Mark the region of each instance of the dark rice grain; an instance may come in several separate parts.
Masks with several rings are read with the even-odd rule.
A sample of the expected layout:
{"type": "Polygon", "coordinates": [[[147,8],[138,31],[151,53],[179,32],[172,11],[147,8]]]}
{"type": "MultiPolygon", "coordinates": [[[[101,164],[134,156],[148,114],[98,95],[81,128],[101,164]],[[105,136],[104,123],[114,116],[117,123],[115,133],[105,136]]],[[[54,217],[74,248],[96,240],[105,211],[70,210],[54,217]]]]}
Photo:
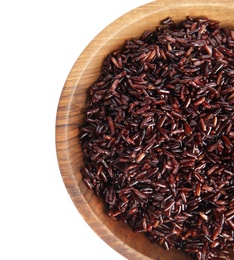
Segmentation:
{"type": "Polygon", "coordinates": [[[234,94],[234,30],[219,28],[219,22],[210,20],[206,17],[195,19],[189,16],[180,25],[176,25],[171,17],[164,18],[161,26],[152,31],[146,31],[137,39],[128,39],[122,48],[110,54],[103,63],[100,77],[89,89],[89,98],[90,102],[85,123],[81,128],[79,137],[84,155],[84,167],[81,171],[85,185],[103,199],[107,213],[113,219],[123,221],[129,225],[135,233],[144,232],[152,243],[158,243],[168,250],[173,247],[182,248],[197,259],[229,259],[228,253],[234,246],[234,94]]]}

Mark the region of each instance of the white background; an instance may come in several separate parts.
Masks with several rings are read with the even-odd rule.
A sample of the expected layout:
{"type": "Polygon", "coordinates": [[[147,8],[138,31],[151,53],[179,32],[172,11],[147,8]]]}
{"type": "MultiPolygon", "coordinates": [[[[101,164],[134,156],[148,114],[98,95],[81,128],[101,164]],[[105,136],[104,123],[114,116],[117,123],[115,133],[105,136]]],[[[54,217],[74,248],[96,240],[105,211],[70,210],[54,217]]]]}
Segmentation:
{"type": "Polygon", "coordinates": [[[59,0],[55,1],[49,0],[32,1],[22,0],[2,0],[0,4],[0,175],[0,260],[22,260],[85,259],[121,260],[125,259],[108,246],[95,234],[78,213],[69,196],[62,181],[56,158],[55,145],[55,121],[58,102],[64,83],[73,64],[87,44],[103,29],[110,23],[123,14],[150,1],[144,0],[75,0],[59,0]]]}

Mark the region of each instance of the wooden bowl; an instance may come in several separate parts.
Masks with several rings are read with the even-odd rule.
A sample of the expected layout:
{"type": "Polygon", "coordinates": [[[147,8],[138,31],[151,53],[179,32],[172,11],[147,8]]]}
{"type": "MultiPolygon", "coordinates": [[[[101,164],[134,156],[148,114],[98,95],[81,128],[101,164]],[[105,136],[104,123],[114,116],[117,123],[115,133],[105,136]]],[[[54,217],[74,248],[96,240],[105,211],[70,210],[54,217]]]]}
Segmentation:
{"type": "Polygon", "coordinates": [[[124,15],[105,28],[87,47],[76,61],[65,83],[58,106],[56,126],[56,144],[58,161],[63,180],[68,191],[76,207],[85,220],[98,235],[110,246],[122,255],[128,259],[141,260],[145,259],[176,260],[191,259],[188,255],[181,251],[174,250],[166,251],[160,246],[149,242],[144,235],[136,234],[126,225],[120,222],[110,219],[105,213],[103,209],[103,202],[94,195],[93,191],[87,189],[83,182],[79,171],[83,164],[81,147],[78,142],[79,127],[82,123],[85,116],[84,112],[87,106],[87,99],[86,97],[87,89],[97,78],[99,74],[101,65],[107,54],[123,45],[126,39],[139,36],[144,30],[148,29],[153,30],[159,23],[159,22],[170,15],[177,22],[185,19],[188,14],[193,17],[206,16],[211,19],[219,20],[222,27],[231,27],[234,23],[234,6],[233,1],[221,0],[181,0],[177,1],[165,0],[158,0],[142,6],[124,15]]]}

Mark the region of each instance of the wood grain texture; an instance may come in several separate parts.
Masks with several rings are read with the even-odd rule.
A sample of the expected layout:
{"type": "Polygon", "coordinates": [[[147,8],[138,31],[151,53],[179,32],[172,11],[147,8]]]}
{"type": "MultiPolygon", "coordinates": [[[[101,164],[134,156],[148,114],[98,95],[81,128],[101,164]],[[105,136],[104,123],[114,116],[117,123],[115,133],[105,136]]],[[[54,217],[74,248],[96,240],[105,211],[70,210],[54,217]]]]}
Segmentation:
{"type": "Polygon", "coordinates": [[[146,239],[144,235],[134,234],[125,224],[111,220],[103,211],[103,204],[101,200],[94,195],[92,191],[88,190],[82,181],[79,171],[83,164],[82,157],[82,152],[77,137],[79,132],[78,128],[83,122],[87,105],[87,89],[97,78],[99,74],[101,65],[107,54],[123,45],[126,39],[137,37],[146,29],[153,30],[159,23],[163,19],[170,16],[177,22],[184,20],[188,14],[194,17],[203,16],[220,21],[222,26],[229,27],[233,27],[234,21],[233,15],[234,11],[234,5],[233,1],[221,0],[182,0],[178,1],[164,0],[158,0],[150,3],[133,10],[115,21],[104,29],[86,48],[75,63],[65,83],[58,106],[56,124],[56,145],[58,162],[63,180],[68,191],[76,207],[85,220],[100,237],[115,250],[128,259],[141,260],[149,259],[168,260],[187,260],[191,258],[182,252],[176,250],[166,251],[159,246],[151,243],[146,239]]]}

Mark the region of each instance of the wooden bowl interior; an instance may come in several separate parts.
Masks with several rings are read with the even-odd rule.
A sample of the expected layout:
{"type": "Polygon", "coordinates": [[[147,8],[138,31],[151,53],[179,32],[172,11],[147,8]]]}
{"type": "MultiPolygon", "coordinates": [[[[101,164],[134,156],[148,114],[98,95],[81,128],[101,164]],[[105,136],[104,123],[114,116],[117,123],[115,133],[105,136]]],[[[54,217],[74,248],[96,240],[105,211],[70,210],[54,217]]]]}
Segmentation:
{"type": "Polygon", "coordinates": [[[107,54],[117,49],[123,45],[126,39],[138,37],[145,29],[154,30],[161,20],[170,16],[177,22],[184,20],[188,14],[193,17],[206,16],[211,19],[219,20],[222,27],[231,27],[234,21],[233,14],[234,8],[230,1],[221,1],[185,0],[174,2],[175,1],[164,0],[153,2],[140,7],[121,17],[102,31],[87,47],[76,61],[65,83],[59,103],[57,114],[56,131],[56,141],[57,155],[61,173],[67,189],[75,205],[86,221],[99,236],[113,248],[128,259],[159,259],[163,260],[170,259],[179,260],[192,259],[183,252],[175,250],[165,251],[162,247],[155,244],[151,244],[143,235],[133,233],[128,226],[120,222],[114,221],[105,214],[102,201],[94,195],[92,191],[87,189],[83,182],[79,171],[83,165],[81,148],[78,141],[79,127],[83,122],[87,105],[87,89],[98,77],[102,63],[107,54]]]}

